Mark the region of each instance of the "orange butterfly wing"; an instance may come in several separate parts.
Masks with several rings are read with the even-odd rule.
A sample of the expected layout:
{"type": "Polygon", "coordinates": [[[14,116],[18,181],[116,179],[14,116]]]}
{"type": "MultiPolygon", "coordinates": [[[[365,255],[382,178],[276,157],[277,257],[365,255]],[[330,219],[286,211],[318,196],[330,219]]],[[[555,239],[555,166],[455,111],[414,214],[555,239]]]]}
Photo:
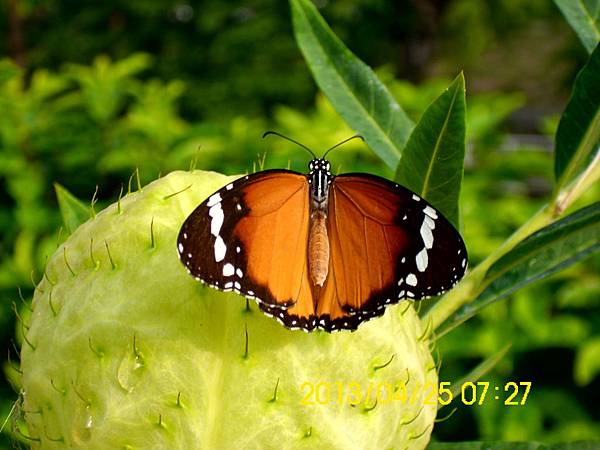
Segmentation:
{"type": "Polygon", "coordinates": [[[327,222],[330,250],[328,275],[323,287],[313,285],[309,275],[308,250],[310,188],[306,175],[284,170],[269,170],[244,177],[221,189],[199,205],[183,224],[178,239],[180,257],[190,273],[198,279],[221,290],[233,290],[258,301],[260,309],[290,328],[336,330],[357,328],[360,323],[383,314],[386,305],[395,303],[404,298],[419,299],[439,294],[451,288],[465,274],[467,254],[463,241],[452,225],[428,203],[407,189],[382,178],[364,174],[348,174],[335,177],[331,180],[327,222]]]}
{"type": "Polygon", "coordinates": [[[199,280],[213,287],[226,291],[235,291],[263,303],[274,306],[277,310],[295,303],[300,296],[308,278],[306,253],[309,219],[309,188],[305,175],[283,170],[269,170],[246,176],[221,189],[199,205],[183,224],[178,239],[180,257],[190,273],[199,280]]]}
{"type": "Polygon", "coordinates": [[[402,299],[420,299],[439,294],[451,288],[463,276],[466,266],[466,250],[459,234],[449,222],[427,202],[405,188],[382,178],[363,174],[345,174],[334,178],[330,193],[328,229],[331,250],[329,276],[318,298],[317,314],[320,326],[326,329],[354,329],[362,322],[383,314],[386,305],[396,303],[402,299]]]}

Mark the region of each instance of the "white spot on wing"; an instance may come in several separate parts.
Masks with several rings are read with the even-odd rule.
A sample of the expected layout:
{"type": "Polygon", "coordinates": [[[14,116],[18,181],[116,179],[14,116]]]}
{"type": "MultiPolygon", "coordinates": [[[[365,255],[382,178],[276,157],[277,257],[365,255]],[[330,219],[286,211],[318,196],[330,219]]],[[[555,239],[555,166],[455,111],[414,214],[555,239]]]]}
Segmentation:
{"type": "Polygon", "coordinates": [[[178,250],[180,254],[183,252],[183,246],[180,242],[178,245],[178,250]]]}
{"type": "Polygon", "coordinates": [[[426,221],[424,221],[420,229],[420,233],[426,248],[431,249],[433,245],[433,235],[431,230],[426,221]]]}
{"type": "Polygon", "coordinates": [[[432,207],[428,206],[427,205],[423,211],[424,213],[433,219],[437,219],[438,218],[437,213],[432,207]]]}
{"type": "Polygon", "coordinates": [[[209,216],[212,218],[211,223],[211,235],[218,236],[220,230],[224,220],[223,210],[220,203],[213,205],[209,210],[209,216]]]}
{"type": "Polygon", "coordinates": [[[222,201],[222,199],[219,192],[217,192],[210,197],[208,203],[207,202],[207,207],[211,207],[222,201]]]}
{"type": "Polygon", "coordinates": [[[428,265],[428,257],[427,250],[428,249],[424,248],[416,255],[416,264],[417,268],[420,272],[424,272],[426,269],[428,265]]]}
{"type": "Polygon", "coordinates": [[[235,272],[236,272],[236,275],[240,278],[244,277],[243,276],[243,273],[241,269],[237,268],[235,272]]]}
{"type": "Polygon", "coordinates": [[[420,201],[420,197],[416,196],[418,195],[413,194],[412,198],[414,199],[412,200],[419,201],[420,201]]]}
{"type": "Polygon", "coordinates": [[[231,276],[234,274],[235,270],[234,266],[230,263],[228,263],[224,265],[223,270],[222,272],[224,276],[231,276]]]}
{"type": "Polygon", "coordinates": [[[224,259],[226,252],[226,246],[221,236],[217,236],[215,241],[214,248],[215,261],[218,262],[222,261],[224,259]]]}
{"type": "Polygon", "coordinates": [[[406,279],[406,284],[413,286],[416,286],[417,284],[417,279],[415,275],[411,273],[411,274],[408,275],[406,279]]]}
{"type": "Polygon", "coordinates": [[[424,218],[424,223],[426,223],[431,230],[435,229],[435,222],[433,219],[426,215],[424,218]]]}
{"type": "Polygon", "coordinates": [[[233,184],[231,183],[226,186],[226,190],[231,190],[233,188],[233,184]]]}

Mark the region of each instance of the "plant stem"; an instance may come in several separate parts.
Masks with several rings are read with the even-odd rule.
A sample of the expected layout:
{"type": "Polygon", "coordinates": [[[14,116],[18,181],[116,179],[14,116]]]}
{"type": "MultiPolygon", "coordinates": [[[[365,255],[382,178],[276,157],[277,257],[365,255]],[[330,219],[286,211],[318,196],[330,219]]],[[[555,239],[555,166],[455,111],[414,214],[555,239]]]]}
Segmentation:
{"type": "Polygon", "coordinates": [[[596,183],[600,177],[600,153],[599,151],[587,168],[575,182],[574,182],[572,187],[564,192],[560,192],[555,203],[555,216],[559,216],[578,198],[596,183]]]}

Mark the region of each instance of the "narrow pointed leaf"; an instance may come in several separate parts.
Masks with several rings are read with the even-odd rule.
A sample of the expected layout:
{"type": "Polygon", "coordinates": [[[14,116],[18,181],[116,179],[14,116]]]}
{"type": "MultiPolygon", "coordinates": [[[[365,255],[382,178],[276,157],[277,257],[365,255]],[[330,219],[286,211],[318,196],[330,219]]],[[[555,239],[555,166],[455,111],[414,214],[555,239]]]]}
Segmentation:
{"type": "Polygon", "coordinates": [[[591,53],[598,43],[600,39],[600,0],[553,0],[556,4],[589,53],[591,53]]]}
{"type": "Polygon", "coordinates": [[[370,68],[352,53],[331,30],[310,0],[290,0],[292,12],[294,30],[297,42],[318,86],[324,92],[338,112],[351,127],[363,136],[368,144],[389,167],[395,168],[413,126],[412,122],[370,68]]]}
{"type": "Polygon", "coordinates": [[[600,249],[600,201],[574,213],[534,233],[522,241],[489,268],[482,282],[486,287],[476,299],[460,308],[444,322],[436,334],[441,336],[477,313],[483,308],[507,296],[526,285],[550,275],[569,266],[600,249]]]}
{"type": "Polygon", "coordinates": [[[560,120],[556,136],[555,161],[555,177],[557,181],[557,191],[573,180],[578,174],[582,172],[600,151],[600,44],[593,52],[588,62],[579,73],[575,81],[572,96],[560,120]]]}
{"type": "Polygon", "coordinates": [[[54,183],[55,190],[59,206],[64,224],[69,234],[73,232],[76,228],[90,218],[90,211],[89,206],[85,204],[78,199],[60,184],[54,183]]]}
{"type": "Polygon", "coordinates": [[[429,201],[438,209],[457,227],[459,222],[459,197],[463,174],[465,150],[465,88],[462,72],[453,82],[446,91],[429,106],[414,129],[404,150],[396,174],[396,181],[412,190],[429,201]]]}

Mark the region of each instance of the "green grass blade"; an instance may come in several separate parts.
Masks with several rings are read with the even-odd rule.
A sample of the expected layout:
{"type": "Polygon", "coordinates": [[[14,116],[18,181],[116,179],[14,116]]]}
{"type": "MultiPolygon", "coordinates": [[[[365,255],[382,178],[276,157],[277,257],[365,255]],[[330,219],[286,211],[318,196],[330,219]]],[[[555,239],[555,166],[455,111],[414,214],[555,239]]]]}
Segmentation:
{"type": "Polygon", "coordinates": [[[600,201],[545,227],[526,238],[492,265],[487,271],[482,281],[484,288],[475,300],[462,306],[452,314],[435,333],[439,337],[479,312],[483,308],[509,295],[521,287],[559,271],[600,249],[600,201]]]}
{"type": "Polygon", "coordinates": [[[561,118],[556,135],[555,162],[555,177],[557,181],[557,192],[569,183],[580,173],[585,169],[600,151],[600,44],[593,52],[589,60],[577,76],[574,86],[572,96],[561,118]]]}
{"type": "Polygon", "coordinates": [[[567,21],[578,36],[582,43],[589,53],[591,53],[600,40],[600,0],[553,0],[567,21]]]}
{"type": "Polygon", "coordinates": [[[368,144],[375,152],[390,168],[395,169],[413,126],[412,122],[370,68],[352,53],[331,30],[310,0],[290,0],[296,40],[320,89],[324,92],[338,112],[351,127],[363,136],[368,144]]]}
{"type": "Polygon", "coordinates": [[[459,197],[463,174],[465,150],[465,84],[462,72],[444,92],[427,109],[413,131],[403,152],[396,173],[396,181],[412,190],[429,201],[438,209],[458,228],[459,220],[459,197]]]}
{"type": "Polygon", "coordinates": [[[68,233],[72,233],[76,228],[90,218],[90,210],[89,206],[85,204],[78,199],[59,183],[54,183],[55,190],[63,221],[68,233]]]}

